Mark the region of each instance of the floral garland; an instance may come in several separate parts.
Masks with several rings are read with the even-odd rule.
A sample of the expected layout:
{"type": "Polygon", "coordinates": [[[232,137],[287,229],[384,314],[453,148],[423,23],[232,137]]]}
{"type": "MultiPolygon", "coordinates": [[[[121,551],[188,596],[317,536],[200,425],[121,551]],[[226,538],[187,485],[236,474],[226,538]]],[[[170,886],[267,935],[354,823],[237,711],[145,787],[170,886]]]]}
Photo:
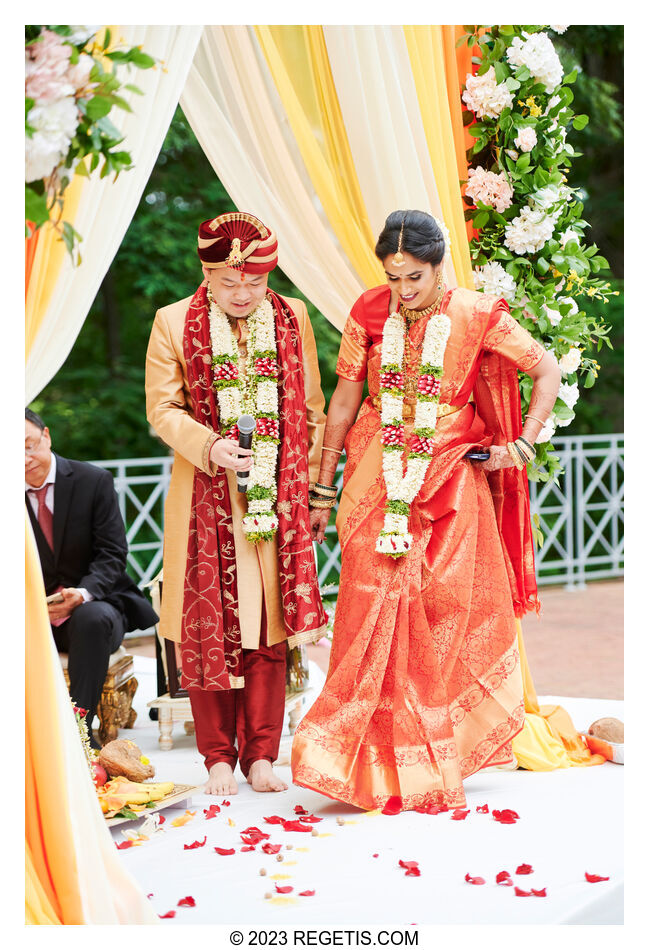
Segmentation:
{"type": "Polygon", "coordinates": [[[208,288],[210,331],[214,377],[214,387],[217,393],[222,437],[238,441],[237,419],[246,412],[255,418],[255,428],[252,444],[252,460],[248,481],[248,512],[243,519],[243,531],[249,541],[271,540],[278,529],[278,519],[273,507],[277,498],[276,471],[279,445],[278,380],[279,375],[275,329],[275,314],[271,301],[266,297],[247,318],[250,334],[244,381],[240,377],[238,363],[238,344],[226,314],[216,302],[208,288]]]}
{"type": "Polygon", "coordinates": [[[79,263],[78,245],[82,238],[69,222],[62,219],[64,193],[75,174],[86,177],[93,173],[101,161],[100,178],[114,172],[115,180],[119,173],[132,167],[131,154],[119,146],[124,136],[108,117],[114,107],[131,112],[131,107],[121,92],[141,93],[136,86],[123,83],[116,73],[124,65],[144,70],[155,67],[157,61],[138,46],[130,48],[113,43],[110,29],[94,26],[44,26],[30,25],[25,27],[25,198],[26,236],[30,236],[48,221],[60,234],[74,262],[79,263]]]}
{"type": "MultiPolygon", "coordinates": [[[[566,75],[546,26],[493,26],[468,28],[463,38],[475,54],[475,68],[467,75],[462,100],[476,119],[467,126],[474,141],[465,191],[466,215],[477,231],[470,244],[476,289],[506,298],[513,317],[556,356],[564,378],[555,407],[538,437],[536,461],[528,473],[531,480],[543,481],[554,478],[561,469],[559,458],[550,451],[555,429],[569,424],[575,416],[574,407],[579,396],[578,373],[583,376],[585,389],[593,386],[600,366],[586,351],[608,343],[608,327],[590,313],[589,300],[606,300],[614,294],[608,281],[596,276],[609,265],[596,246],[586,244],[582,197],[579,190],[568,184],[567,175],[576,152],[565,137],[586,127],[588,115],[576,115],[570,107],[574,97],[570,86],[579,76],[576,68],[566,75]]],[[[521,397],[524,414],[528,408],[532,382],[528,376],[521,378],[521,397]]],[[[563,24],[549,27],[557,35],[569,29],[563,24]]]]}
{"type": "Polygon", "coordinates": [[[376,543],[376,551],[395,557],[404,556],[410,549],[413,540],[408,528],[409,508],[422,487],[432,455],[443,369],[443,360],[451,325],[449,317],[445,313],[432,314],[425,330],[421,360],[417,376],[417,398],[415,412],[413,437],[406,461],[406,470],[404,476],[402,455],[405,444],[405,432],[403,410],[405,373],[404,354],[406,335],[406,323],[401,312],[392,312],[386,321],[383,332],[380,386],[381,398],[381,417],[382,467],[387,493],[384,524],[376,543]]]}

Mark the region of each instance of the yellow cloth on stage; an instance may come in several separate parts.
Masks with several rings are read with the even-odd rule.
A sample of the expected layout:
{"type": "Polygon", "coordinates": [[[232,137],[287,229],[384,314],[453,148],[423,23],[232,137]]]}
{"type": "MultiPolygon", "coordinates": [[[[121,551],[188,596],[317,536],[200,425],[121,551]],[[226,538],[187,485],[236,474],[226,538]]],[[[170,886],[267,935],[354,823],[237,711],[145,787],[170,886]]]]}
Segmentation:
{"type": "Polygon", "coordinates": [[[563,707],[556,705],[539,705],[524,647],[521,624],[517,619],[517,636],[523,682],[525,709],[525,720],[523,730],[512,740],[512,749],[521,768],[533,771],[549,771],[559,768],[597,765],[606,761],[602,756],[591,754],[584,741],[576,730],[568,713],[563,707]]]}

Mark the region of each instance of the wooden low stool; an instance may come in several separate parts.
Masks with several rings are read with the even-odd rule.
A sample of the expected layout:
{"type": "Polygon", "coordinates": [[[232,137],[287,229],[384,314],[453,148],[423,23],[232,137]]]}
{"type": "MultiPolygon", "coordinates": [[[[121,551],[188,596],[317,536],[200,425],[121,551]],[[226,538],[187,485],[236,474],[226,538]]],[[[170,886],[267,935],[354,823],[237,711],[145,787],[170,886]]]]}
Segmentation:
{"type": "MultiPolygon", "coordinates": [[[[133,656],[126,653],[125,647],[121,646],[111,655],[107,674],[96,712],[100,722],[98,731],[99,739],[102,745],[117,738],[119,728],[133,728],[137,715],[132,705],[138,682],[134,675],[133,656]]],[[[64,674],[66,685],[69,690],[69,680],[67,668],[68,660],[67,654],[59,654],[64,674]]]]}

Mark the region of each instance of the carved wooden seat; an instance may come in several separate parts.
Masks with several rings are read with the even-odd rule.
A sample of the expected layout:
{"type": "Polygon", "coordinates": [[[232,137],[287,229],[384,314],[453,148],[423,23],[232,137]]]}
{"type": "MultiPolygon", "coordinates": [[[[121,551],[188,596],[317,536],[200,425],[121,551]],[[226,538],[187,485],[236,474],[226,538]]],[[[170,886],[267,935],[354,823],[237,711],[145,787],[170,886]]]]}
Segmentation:
{"type": "MultiPolygon", "coordinates": [[[[101,696],[96,712],[100,722],[98,733],[102,745],[118,737],[118,729],[123,728],[132,728],[138,715],[131,705],[138,685],[134,675],[133,656],[126,653],[125,647],[121,646],[111,656],[108,670],[101,696]]],[[[69,690],[69,680],[67,668],[68,660],[67,654],[59,654],[66,684],[69,690]]]]}

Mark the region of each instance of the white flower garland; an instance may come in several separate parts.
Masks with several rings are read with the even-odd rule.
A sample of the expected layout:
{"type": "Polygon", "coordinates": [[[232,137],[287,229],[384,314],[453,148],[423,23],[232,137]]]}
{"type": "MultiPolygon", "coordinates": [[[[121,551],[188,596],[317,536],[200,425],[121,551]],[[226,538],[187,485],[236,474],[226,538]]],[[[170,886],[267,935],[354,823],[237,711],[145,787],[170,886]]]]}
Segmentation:
{"type": "Polygon", "coordinates": [[[266,297],[247,318],[250,331],[247,356],[245,380],[241,380],[238,367],[238,344],[226,314],[216,302],[208,288],[209,315],[215,390],[217,394],[222,437],[238,441],[237,419],[246,412],[256,418],[252,446],[252,458],[247,491],[248,511],[243,520],[243,529],[248,541],[271,540],[278,528],[278,519],[273,507],[277,497],[276,469],[279,448],[278,393],[278,374],[274,308],[266,297]]]}
{"type": "Polygon", "coordinates": [[[406,326],[403,314],[393,311],[385,323],[382,342],[381,381],[382,465],[388,500],[386,506],[383,528],[376,542],[376,551],[395,557],[403,556],[411,549],[412,537],[408,529],[409,508],[422,487],[432,454],[443,368],[443,359],[451,327],[450,318],[444,313],[432,314],[426,327],[417,379],[417,395],[413,437],[406,461],[406,471],[404,476],[402,457],[405,441],[403,407],[405,374],[404,357],[406,326]]]}

